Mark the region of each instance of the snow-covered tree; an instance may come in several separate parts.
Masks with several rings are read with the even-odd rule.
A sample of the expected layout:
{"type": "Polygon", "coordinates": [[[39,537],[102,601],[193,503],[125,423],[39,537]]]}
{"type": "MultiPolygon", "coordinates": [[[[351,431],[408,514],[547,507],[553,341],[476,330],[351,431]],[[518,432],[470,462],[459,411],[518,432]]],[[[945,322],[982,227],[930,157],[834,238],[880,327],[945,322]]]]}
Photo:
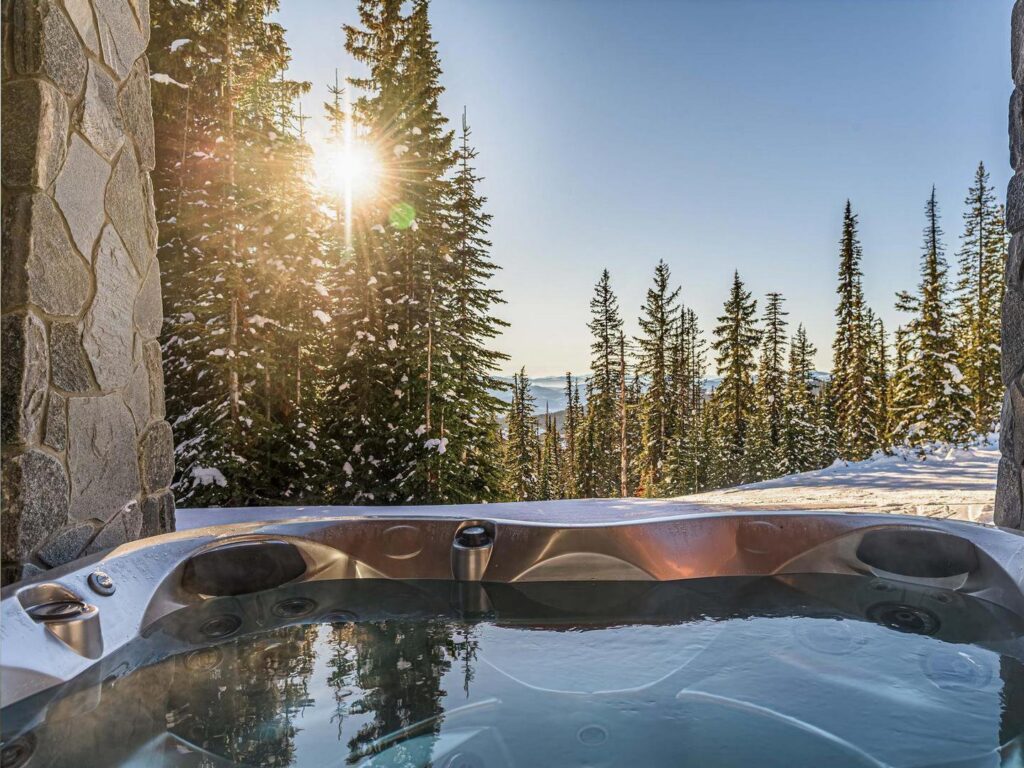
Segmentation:
{"type": "Polygon", "coordinates": [[[718,319],[712,346],[716,354],[717,371],[722,380],[714,394],[719,427],[724,451],[725,470],[724,481],[731,484],[743,482],[746,478],[744,455],[750,418],[753,410],[754,393],[753,380],[756,369],[755,357],[760,334],[755,322],[757,303],[745,288],[738,273],[735,271],[729,298],[724,305],[724,313],[718,319]]]}
{"type": "Polygon", "coordinates": [[[653,286],[648,289],[639,320],[641,334],[636,338],[637,354],[637,371],[647,384],[643,400],[643,419],[644,427],[640,456],[643,490],[646,495],[656,495],[662,479],[665,461],[674,428],[672,421],[674,410],[673,401],[671,348],[675,339],[678,310],[677,303],[680,289],[671,287],[671,275],[668,265],[660,260],[655,269],[653,286]]]}
{"type": "Polygon", "coordinates": [[[964,227],[959,254],[959,277],[956,288],[957,315],[955,332],[958,351],[958,364],[964,378],[963,384],[969,391],[973,417],[972,430],[983,434],[993,429],[999,418],[1002,388],[1000,378],[1000,307],[1004,290],[1004,268],[1007,246],[1007,238],[1002,207],[998,203],[983,163],[979,163],[974,180],[965,200],[964,227]]]}
{"type": "Polygon", "coordinates": [[[790,344],[788,364],[783,401],[783,421],[780,445],[782,473],[798,473],[817,469],[821,464],[820,436],[816,418],[815,386],[813,360],[817,350],[808,338],[804,326],[799,324],[790,344]]]}
{"type": "Polygon", "coordinates": [[[905,397],[899,417],[902,426],[899,430],[913,444],[935,441],[962,442],[968,437],[972,418],[969,408],[969,394],[957,364],[948,299],[947,273],[936,194],[934,186],[925,206],[926,220],[920,270],[921,278],[916,294],[898,293],[897,309],[914,315],[907,327],[911,345],[901,384],[905,397]]]}
{"type": "Polygon", "coordinates": [[[153,102],[157,152],[153,175],[165,313],[163,338],[168,412],[177,439],[177,499],[193,504],[240,504],[295,501],[319,496],[311,482],[319,452],[309,376],[322,340],[326,301],[319,293],[322,220],[308,182],[308,150],[292,117],[291,104],[309,85],[280,77],[290,58],[282,27],[269,19],[278,3],[261,0],[234,0],[230,2],[154,3],[150,62],[162,77],[154,82],[153,102]]]}
{"type": "Polygon", "coordinates": [[[839,453],[846,460],[860,460],[866,458],[879,443],[874,428],[872,390],[870,384],[868,345],[869,334],[865,330],[866,305],[864,299],[860,264],[862,256],[861,247],[857,233],[857,218],[848,199],[845,206],[840,247],[839,280],[837,290],[839,301],[835,314],[837,324],[833,350],[832,393],[839,453]]]}
{"type": "Polygon", "coordinates": [[[784,414],[784,398],[786,386],[786,311],[782,309],[783,297],[779,292],[768,293],[762,325],[761,348],[757,380],[754,390],[754,402],[749,441],[745,451],[748,479],[753,480],[768,479],[782,473],[784,464],[781,449],[784,414]]]}
{"type": "Polygon", "coordinates": [[[513,501],[535,500],[538,496],[540,481],[538,471],[540,448],[534,409],[534,398],[531,392],[529,379],[523,369],[513,376],[512,399],[507,412],[506,426],[507,434],[505,442],[503,462],[504,496],[513,501]]]}

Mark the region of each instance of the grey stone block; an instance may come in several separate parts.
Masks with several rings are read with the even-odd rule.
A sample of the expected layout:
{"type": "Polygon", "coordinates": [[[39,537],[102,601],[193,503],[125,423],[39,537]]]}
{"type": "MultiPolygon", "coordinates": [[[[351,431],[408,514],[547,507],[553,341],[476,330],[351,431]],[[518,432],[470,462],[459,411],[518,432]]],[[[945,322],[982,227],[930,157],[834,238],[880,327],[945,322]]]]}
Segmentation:
{"type": "Polygon", "coordinates": [[[148,40],[148,30],[143,30],[129,0],[93,0],[104,61],[123,79],[127,76],[136,59],[145,51],[148,40]]]}
{"type": "Polygon", "coordinates": [[[129,252],[140,275],[145,275],[155,253],[155,216],[151,199],[147,193],[146,181],[132,151],[123,151],[120,155],[106,189],[105,201],[107,213],[129,252]]]}
{"type": "Polygon", "coordinates": [[[141,487],[134,424],[131,415],[118,393],[96,397],[78,397],[69,399],[69,436],[67,461],[71,478],[70,516],[76,520],[97,519],[103,521],[111,519],[123,506],[136,497],[141,487]]]}
{"type": "Polygon", "coordinates": [[[144,362],[140,362],[133,373],[128,387],[125,392],[125,401],[133,417],[137,432],[141,434],[150,419],[151,414],[150,391],[149,372],[144,362]]]}
{"type": "Polygon", "coordinates": [[[159,262],[153,258],[135,303],[134,310],[134,319],[136,327],[142,336],[147,339],[156,339],[159,335],[162,327],[163,313],[159,262]]]}
{"type": "Polygon", "coordinates": [[[1005,441],[1003,430],[1001,436],[1000,446],[1002,454],[1018,467],[1024,468],[1024,382],[1018,381],[1009,387],[1005,397],[1009,407],[1004,408],[1001,426],[1005,431],[1005,441]]]}
{"type": "Polygon", "coordinates": [[[58,387],[68,392],[82,393],[88,391],[94,387],[90,366],[81,342],[82,332],[76,322],[52,322],[50,329],[50,355],[53,383],[58,387]]]}
{"type": "Polygon", "coordinates": [[[104,159],[77,134],[72,134],[67,159],[55,185],[54,197],[68,224],[74,242],[80,253],[91,263],[95,244],[103,226],[104,219],[103,200],[99,193],[106,185],[111,173],[110,167],[104,159]]]}
{"type": "Polygon", "coordinates": [[[145,537],[167,533],[174,532],[176,528],[175,515],[176,510],[173,494],[169,489],[155,495],[147,496],[143,502],[142,513],[143,522],[140,531],[140,536],[145,537]]]}
{"type": "Polygon", "coordinates": [[[116,83],[94,63],[90,63],[84,98],[76,109],[72,119],[72,127],[80,132],[105,159],[111,160],[124,141],[124,128],[117,99],[116,83]]]}
{"type": "Polygon", "coordinates": [[[129,134],[134,140],[140,166],[148,171],[155,167],[155,154],[154,135],[151,100],[151,83],[147,57],[140,57],[136,62],[128,79],[125,83],[118,98],[123,122],[129,134]]]}
{"type": "Polygon", "coordinates": [[[1024,86],[1024,5],[1015,1],[1011,14],[1010,44],[1011,52],[1011,77],[1016,84],[1024,86]]]}
{"type": "Polygon", "coordinates": [[[67,104],[63,96],[53,85],[37,78],[4,82],[0,96],[4,108],[0,112],[0,133],[2,137],[2,152],[0,156],[0,170],[4,183],[12,186],[48,188],[60,169],[65,157],[67,132],[69,119],[67,104]]]}
{"type": "Polygon", "coordinates": [[[1012,237],[1009,245],[1005,276],[1005,281],[1008,288],[1024,293],[1024,234],[1017,234],[1012,237]]]}
{"type": "Polygon", "coordinates": [[[174,451],[172,430],[166,421],[158,421],[151,424],[145,431],[140,440],[140,453],[142,461],[144,489],[149,493],[154,493],[169,486],[173,479],[174,467],[174,451]]]}
{"type": "Polygon", "coordinates": [[[49,567],[57,567],[72,561],[79,557],[95,534],[96,530],[92,524],[87,522],[81,522],[62,529],[49,537],[39,548],[36,552],[36,557],[49,567]]]}
{"type": "Polygon", "coordinates": [[[1024,373],[1024,295],[1016,291],[1005,291],[1002,306],[1002,345],[1001,372],[1004,385],[1008,386],[1024,373]]]}
{"type": "Polygon", "coordinates": [[[72,22],[86,46],[92,53],[100,55],[100,45],[90,0],[64,0],[65,7],[72,22]]]}
{"type": "Polygon", "coordinates": [[[34,450],[3,460],[2,485],[3,513],[0,517],[2,556],[5,563],[22,563],[28,560],[37,544],[62,526],[67,521],[68,503],[68,480],[62,465],[50,455],[34,450]]]}
{"type": "Polygon", "coordinates": [[[76,316],[83,309],[91,291],[91,278],[88,266],[78,254],[67,235],[61,217],[49,196],[43,193],[6,196],[3,206],[2,285],[2,302],[6,310],[33,303],[49,315],[76,316]]]}
{"type": "Polygon", "coordinates": [[[1006,224],[1008,232],[1015,233],[1024,230],[1024,173],[1015,173],[1008,184],[1006,203],[1006,224]]]}
{"type": "Polygon", "coordinates": [[[10,57],[15,72],[25,75],[46,74],[69,99],[74,99],[80,93],[86,70],[86,59],[71,22],[56,3],[37,0],[14,0],[10,11],[11,39],[10,57]]]}
{"type": "Polygon", "coordinates": [[[96,292],[84,320],[83,343],[97,381],[103,390],[121,389],[127,384],[132,367],[134,336],[133,319],[134,300],[139,288],[138,278],[129,257],[116,233],[107,225],[102,233],[95,260],[96,292]]]}
{"type": "Polygon", "coordinates": [[[169,490],[162,493],[157,496],[160,502],[160,533],[170,533],[176,531],[176,505],[172,491],[169,490]]]}
{"type": "Polygon", "coordinates": [[[1012,168],[1019,169],[1024,158],[1024,110],[1024,100],[1022,100],[1022,93],[1020,89],[1014,89],[1009,102],[1008,129],[1009,140],[1010,162],[1012,168]]]}
{"type": "Polygon", "coordinates": [[[67,438],[67,398],[59,393],[51,391],[48,398],[48,402],[45,429],[44,444],[56,451],[61,452],[66,448],[67,438]]]}
{"type": "Polygon", "coordinates": [[[138,504],[135,500],[131,500],[113,517],[104,525],[83,553],[89,555],[107,551],[123,544],[130,540],[125,522],[126,516],[130,514],[130,508],[138,509],[138,504]]]}
{"type": "Polygon", "coordinates": [[[49,360],[45,325],[31,313],[18,312],[5,315],[0,324],[0,355],[4,363],[0,367],[0,427],[5,445],[38,443],[44,417],[49,375],[49,360]]]}
{"type": "Polygon", "coordinates": [[[1021,473],[1010,461],[1004,458],[1000,462],[998,470],[996,499],[994,513],[994,521],[997,526],[1020,529],[1022,521],[1022,500],[1021,473]]]}
{"type": "Polygon", "coordinates": [[[143,350],[144,359],[148,374],[150,389],[150,404],[152,419],[165,419],[164,381],[162,367],[161,347],[158,341],[152,340],[145,343],[143,350]]]}

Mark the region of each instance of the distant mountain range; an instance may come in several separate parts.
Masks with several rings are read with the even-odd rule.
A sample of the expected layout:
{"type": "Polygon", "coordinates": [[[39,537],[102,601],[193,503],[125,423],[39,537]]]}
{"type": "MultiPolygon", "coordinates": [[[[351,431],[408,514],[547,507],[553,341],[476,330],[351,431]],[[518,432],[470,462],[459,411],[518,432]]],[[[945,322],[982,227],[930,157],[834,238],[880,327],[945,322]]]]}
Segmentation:
{"type": "MultiPolygon", "coordinates": [[[[547,410],[554,414],[565,410],[567,406],[565,395],[565,376],[544,376],[530,379],[530,391],[535,400],[535,411],[541,415],[547,410]]],[[[491,391],[494,395],[506,403],[511,402],[512,397],[511,388],[501,391],[491,391]]],[[[711,393],[721,382],[720,377],[709,377],[705,383],[705,391],[711,393]]],[[[578,377],[574,376],[574,380],[579,382],[580,390],[580,399],[585,405],[586,397],[585,377],[578,377]]],[[[813,374],[816,380],[823,383],[829,380],[831,375],[827,372],[815,371],[813,374]]],[[[497,379],[511,385],[512,377],[498,375],[497,379]]]]}

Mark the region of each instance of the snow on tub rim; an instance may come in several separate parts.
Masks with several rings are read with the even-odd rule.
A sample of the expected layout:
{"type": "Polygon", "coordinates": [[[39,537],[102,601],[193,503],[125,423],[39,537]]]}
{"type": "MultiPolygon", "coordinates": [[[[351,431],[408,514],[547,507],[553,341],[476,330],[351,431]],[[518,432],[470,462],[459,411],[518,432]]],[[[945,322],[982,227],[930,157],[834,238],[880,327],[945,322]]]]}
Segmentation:
{"type": "Polygon", "coordinates": [[[1020,532],[956,521],[886,515],[796,511],[712,511],[673,501],[608,500],[430,507],[355,508],[349,507],[180,510],[181,531],[125,544],[105,554],[85,558],[5,588],[0,595],[1,641],[0,700],[4,706],[61,684],[92,668],[102,669],[102,661],[170,613],[218,597],[251,593],[288,584],[339,579],[427,579],[453,582],[455,598],[468,614],[487,606],[487,583],[650,580],[659,581],[731,576],[779,576],[814,573],[864,575],[904,581],[921,588],[952,590],[994,603],[1024,617],[1024,536],[1020,532]]]}

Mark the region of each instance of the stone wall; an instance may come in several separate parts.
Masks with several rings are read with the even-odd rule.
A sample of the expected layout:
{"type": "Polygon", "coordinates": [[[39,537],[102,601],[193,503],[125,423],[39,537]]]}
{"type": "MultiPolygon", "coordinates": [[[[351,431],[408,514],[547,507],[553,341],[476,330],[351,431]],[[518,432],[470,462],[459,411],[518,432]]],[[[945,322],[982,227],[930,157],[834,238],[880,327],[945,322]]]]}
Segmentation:
{"type": "Polygon", "coordinates": [[[173,472],[172,431],[165,420],[159,334],[163,317],[150,170],[155,163],[148,63],[145,54],[149,36],[149,0],[3,0],[2,176],[2,368],[0,374],[0,436],[2,440],[2,558],[4,583],[138,537],[174,529],[174,503],[169,487],[173,472]]]}
{"type": "Polygon", "coordinates": [[[1000,441],[1001,455],[994,520],[999,525],[1016,528],[1024,528],[1024,483],[1024,352],[1024,0],[1017,0],[1012,11],[1011,26],[1011,73],[1015,87],[1009,105],[1010,162],[1015,172],[1008,187],[1006,218],[1011,238],[1006,270],[1006,289],[1002,309],[1002,378],[1007,390],[1004,400],[1000,441]]]}

